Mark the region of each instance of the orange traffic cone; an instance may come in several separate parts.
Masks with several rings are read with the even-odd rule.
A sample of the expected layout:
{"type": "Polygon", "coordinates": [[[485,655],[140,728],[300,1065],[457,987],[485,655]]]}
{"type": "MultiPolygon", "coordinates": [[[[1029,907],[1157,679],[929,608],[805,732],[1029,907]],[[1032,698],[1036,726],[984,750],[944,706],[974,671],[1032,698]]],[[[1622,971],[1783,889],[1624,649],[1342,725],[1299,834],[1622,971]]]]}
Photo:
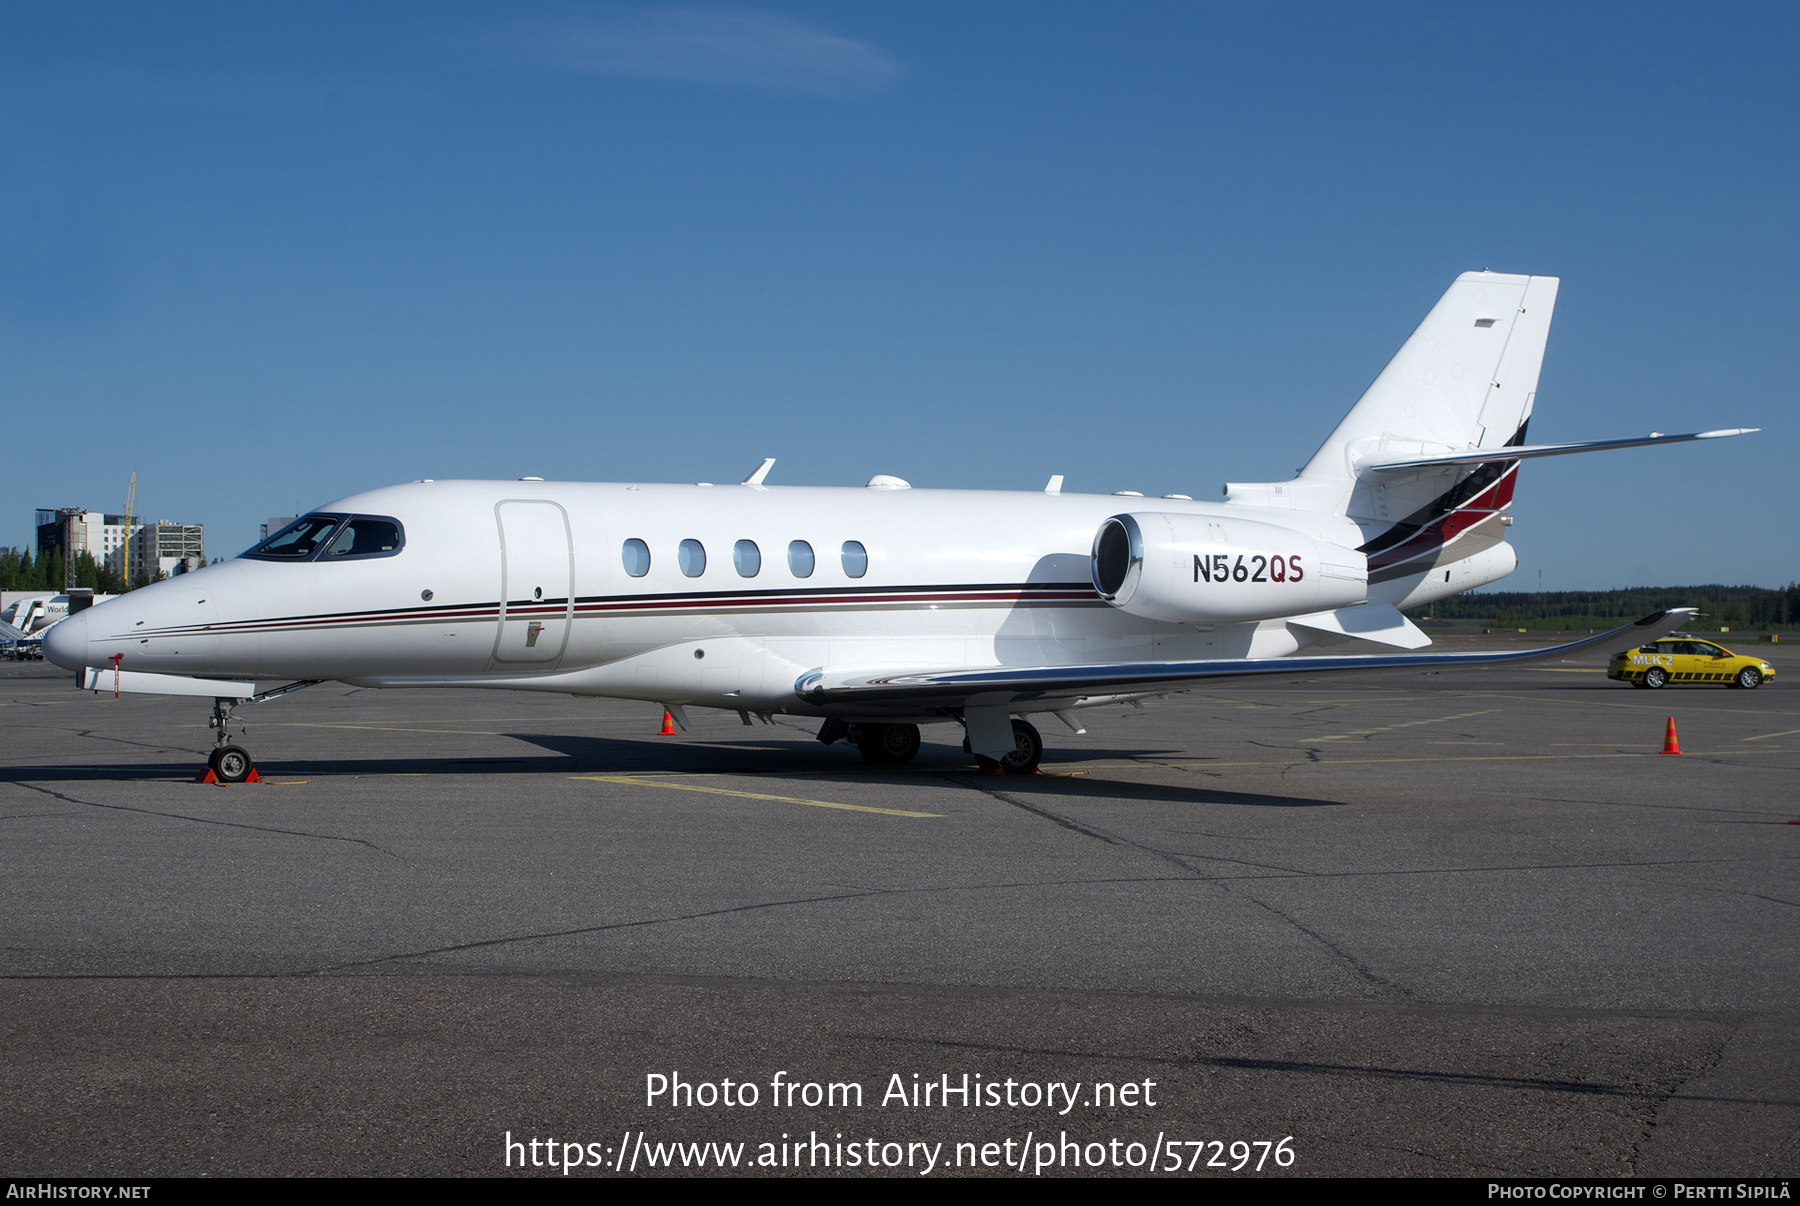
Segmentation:
{"type": "Polygon", "coordinates": [[[1678,742],[1675,723],[1672,715],[1667,721],[1664,744],[1661,753],[1667,755],[1673,754],[1678,756],[1681,752],[1678,742]]]}
{"type": "Polygon", "coordinates": [[[665,710],[659,736],[667,736],[676,735],[672,714],[667,710],[665,710]]]}

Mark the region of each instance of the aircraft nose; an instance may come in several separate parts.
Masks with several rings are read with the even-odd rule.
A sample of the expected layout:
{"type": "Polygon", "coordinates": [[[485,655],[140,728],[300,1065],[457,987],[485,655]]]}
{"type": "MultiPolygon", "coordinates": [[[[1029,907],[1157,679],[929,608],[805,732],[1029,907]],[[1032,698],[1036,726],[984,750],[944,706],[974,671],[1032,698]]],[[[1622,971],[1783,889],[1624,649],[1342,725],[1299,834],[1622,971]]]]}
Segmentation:
{"type": "Polygon", "coordinates": [[[43,639],[43,651],[48,660],[66,669],[81,670],[87,663],[89,645],[88,618],[84,613],[65,618],[51,626],[45,633],[43,639]]]}

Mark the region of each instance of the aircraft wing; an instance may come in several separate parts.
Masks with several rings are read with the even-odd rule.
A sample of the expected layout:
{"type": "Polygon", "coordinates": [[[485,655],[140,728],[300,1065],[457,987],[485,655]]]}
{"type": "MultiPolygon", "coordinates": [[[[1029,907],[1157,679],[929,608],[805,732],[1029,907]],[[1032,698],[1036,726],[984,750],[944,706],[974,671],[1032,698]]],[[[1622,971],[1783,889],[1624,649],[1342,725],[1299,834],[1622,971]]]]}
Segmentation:
{"type": "Polygon", "coordinates": [[[1222,679],[1344,671],[1496,664],[1556,658],[1587,649],[1626,642],[1635,647],[1671,634],[1698,616],[1697,608],[1662,611],[1608,632],[1539,650],[1300,657],[1025,667],[998,666],[988,668],[884,673],[865,667],[836,671],[821,667],[796,681],[796,695],[812,704],[868,704],[878,706],[942,707],[985,706],[1074,700],[1085,697],[1148,694],[1184,690],[1222,679]]]}

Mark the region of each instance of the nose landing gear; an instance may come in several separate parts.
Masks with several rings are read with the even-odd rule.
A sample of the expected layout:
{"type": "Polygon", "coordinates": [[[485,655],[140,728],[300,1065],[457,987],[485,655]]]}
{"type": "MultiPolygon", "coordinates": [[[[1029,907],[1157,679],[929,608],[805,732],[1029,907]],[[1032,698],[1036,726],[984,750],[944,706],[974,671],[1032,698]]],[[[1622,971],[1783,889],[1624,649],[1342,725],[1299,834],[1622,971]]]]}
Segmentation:
{"type": "Polygon", "coordinates": [[[215,745],[208,758],[208,769],[200,775],[197,781],[202,783],[217,782],[227,783],[260,782],[260,777],[247,750],[231,741],[229,727],[236,699],[216,698],[212,717],[208,726],[216,731],[215,745]]]}
{"type": "MultiPolygon", "coordinates": [[[[262,782],[247,750],[232,741],[229,728],[236,704],[247,701],[238,698],[216,697],[209,726],[216,731],[214,748],[208,757],[208,769],[200,774],[196,781],[202,783],[262,782]]],[[[300,680],[250,696],[247,702],[262,703],[317,684],[323,680],[300,680]]]]}

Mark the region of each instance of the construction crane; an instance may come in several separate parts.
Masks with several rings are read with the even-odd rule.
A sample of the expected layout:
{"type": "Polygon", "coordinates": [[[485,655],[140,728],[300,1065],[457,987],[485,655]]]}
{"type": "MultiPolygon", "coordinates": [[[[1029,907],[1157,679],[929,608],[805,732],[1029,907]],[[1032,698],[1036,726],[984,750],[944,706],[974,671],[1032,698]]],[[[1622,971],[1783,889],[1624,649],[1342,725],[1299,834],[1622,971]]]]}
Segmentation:
{"type": "Polygon", "coordinates": [[[132,471],[123,518],[125,532],[121,564],[124,591],[132,590],[131,557],[131,540],[135,519],[134,509],[135,505],[136,474],[135,467],[132,471]]]}

